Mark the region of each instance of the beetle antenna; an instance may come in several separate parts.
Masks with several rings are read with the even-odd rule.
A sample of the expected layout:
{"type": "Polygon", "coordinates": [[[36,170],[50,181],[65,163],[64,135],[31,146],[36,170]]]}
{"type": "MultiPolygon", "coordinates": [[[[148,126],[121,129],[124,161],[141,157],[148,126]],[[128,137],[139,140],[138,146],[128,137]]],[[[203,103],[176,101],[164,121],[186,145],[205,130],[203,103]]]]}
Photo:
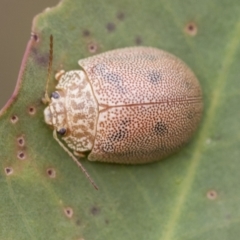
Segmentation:
{"type": "Polygon", "coordinates": [[[73,152],[70,152],[68,148],[59,140],[57,136],[56,129],[54,129],[53,134],[54,139],[58,142],[60,146],[64,149],[78,166],[80,168],[87,178],[89,180],[96,190],[98,190],[98,188],[94,181],[93,180],[90,176],[87,171],[83,166],[72,153],[73,152]]]}
{"type": "Polygon", "coordinates": [[[48,87],[51,74],[52,69],[53,53],[53,37],[54,36],[50,35],[50,43],[49,56],[48,71],[47,81],[45,90],[45,94],[44,101],[45,103],[50,102],[50,99],[48,95],[48,87]]]}

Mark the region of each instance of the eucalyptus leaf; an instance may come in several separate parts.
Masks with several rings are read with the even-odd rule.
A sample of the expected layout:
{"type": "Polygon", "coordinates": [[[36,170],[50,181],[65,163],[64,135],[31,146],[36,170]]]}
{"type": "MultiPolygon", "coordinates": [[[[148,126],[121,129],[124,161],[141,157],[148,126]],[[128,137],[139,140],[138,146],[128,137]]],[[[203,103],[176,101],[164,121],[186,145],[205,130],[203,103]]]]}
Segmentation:
{"type": "Polygon", "coordinates": [[[169,1],[159,0],[120,0],[116,1],[76,0],[62,0],[59,5],[40,14],[33,20],[32,35],[24,56],[16,88],[10,100],[0,112],[0,156],[1,164],[0,187],[1,191],[0,206],[0,238],[5,240],[16,239],[20,240],[33,239],[137,240],[226,240],[236,240],[240,234],[240,210],[239,206],[240,194],[239,182],[240,156],[240,113],[239,109],[240,95],[239,67],[240,51],[240,4],[233,0],[202,0],[169,1]],[[50,34],[54,36],[53,70],[49,87],[49,93],[54,90],[55,85],[54,74],[62,69],[66,71],[79,69],[77,60],[113,49],[129,46],[141,45],[155,47],[171,52],[186,62],[195,73],[202,86],[204,96],[204,115],[199,129],[188,145],[176,154],[156,163],[134,166],[94,163],[83,160],[82,163],[99,187],[99,192],[94,189],[74,162],[52,137],[52,130],[44,122],[43,111],[45,106],[42,102],[45,90],[48,71],[50,34]]]}

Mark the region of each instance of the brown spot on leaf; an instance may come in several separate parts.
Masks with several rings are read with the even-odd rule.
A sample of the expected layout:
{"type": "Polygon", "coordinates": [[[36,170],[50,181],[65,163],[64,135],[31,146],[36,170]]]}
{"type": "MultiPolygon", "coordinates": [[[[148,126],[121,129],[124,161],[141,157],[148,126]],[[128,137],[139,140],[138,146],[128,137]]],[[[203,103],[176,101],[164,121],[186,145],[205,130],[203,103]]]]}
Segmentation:
{"type": "Polygon", "coordinates": [[[210,200],[215,200],[216,199],[218,195],[216,191],[214,190],[209,190],[207,193],[207,198],[210,200]]]}
{"type": "Polygon", "coordinates": [[[31,51],[32,54],[34,59],[38,65],[39,64],[40,66],[44,66],[42,67],[47,68],[49,61],[49,53],[43,54],[39,52],[38,51],[36,48],[32,48],[31,51]]]}
{"type": "Polygon", "coordinates": [[[142,43],[142,38],[139,36],[138,35],[135,39],[135,44],[137,45],[141,45],[142,43]]]}
{"type": "Polygon", "coordinates": [[[117,19],[120,19],[118,20],[123,21],[125,18],[125,14],[122,12],[118,12],[117,15],[117,19]]]}
{"type": "Polygon", "coordinates": [[[6,167],[5,170],[5,172],[7,176],[12,174],[13,173],[13,169],[10,167],[6,167]]]}
{"type": "Polygon", "coordinates": [[[108,23],[107,23],[106,27],[108,31],[109,32],[113,32],[114,31],[116,27],[114,23],[110,22],[108,23]]]}
{"type": "Polygon", "coordinates": [[[56,177],[56,173],[55,169],[52,168],[48,168],[46,172],[47,172],[47,175],[51,178],[55,178],[56,177]]]}
{"type": "Polygon", "coordinates": [[[16,115],[12,115],[10,120],[12,121],[10,122],[14,124],[17,123],[19,119],[18,118],[16,115]]]}
{"type": "Polygon", "coordinates": [[[67,208],[64,208],[64,212],[67,217],[70,218],[73,216],[73,209],[69,207],[65,207],[67,208]]]}
{"type": "Polygon", "coordinates": [[[23,147],[25,144],[25,140],[23,136],[21,136],[17,138],[17,142],[20,147],[23,147]]]}
{"type": "Polygon", "coordinates": [[[35,42],[38,42],[39,40],[39,38],[37,34],[33,32],[31,34],[31,38],[34,39],[35,42]]]}
{"type": "Polygon", "coordinates": [[[95,215],[99,215],[100,211],[100,208],[96,207],[98,206],[93,206],[91,209],[91,211],[92,215],[97,216],[95,215]]]}
{"type": "Polygon", "coordinates": [[[31,105],[28,109],[28,113],[31,115],[35,115],[36,111],[36,108],[32,106],[31,105]]]}
{"type": "Polygon", "coordinates": [[[98,45],[96,43],[92,42],[88,44],[88,51],[91,53],[96,53],[98,49],[98,45]]]}
{"type": "Polygon", "coordinates": [[[192,22],[190,22],[186,24],[185,28],[185,32],[191,36],[195,36],[197,33],[197,29],[198,31],[196,23],[192,22]]]}
{"type": "Polygon", "coordinates": [[[81,225],[81,223],[80,219],[77,219],[76,221],[76,225],[79,226],[81,225]]]}
{"type": "Polygon", "coordinates": [[[89,37],[90,35],[90,31],[86,29],[84,30],[83,31],[83,36],[85,37],[89,37]]]}
{"type": "Polygon", "coordinates": [[[25,155],[24,151],[18,151],[17,155],[18,159],[23,160],[26,158],[26,153],[25,155]]]}

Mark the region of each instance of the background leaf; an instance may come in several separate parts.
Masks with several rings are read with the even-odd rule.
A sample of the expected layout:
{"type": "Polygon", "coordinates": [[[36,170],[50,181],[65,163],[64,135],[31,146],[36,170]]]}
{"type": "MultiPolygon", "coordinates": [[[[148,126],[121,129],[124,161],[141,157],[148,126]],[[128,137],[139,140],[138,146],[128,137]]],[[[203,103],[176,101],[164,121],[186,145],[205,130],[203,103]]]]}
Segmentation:
{"type": "MultiPolygon", "coordinates": [[[[33,25],[33,36],[29,42],[24,59],[18,84],[12,98],[1,112],[0,127],[1,166],[0,187],[1,191],[0,206],[0,239],[7,239],[134,239],[163,240],[238,239],[240,232],[239,227],[240,211],[238,206],[240,198],[239,179],[240,133],[239,135],[240,117],[239,105],[240,95],[239,66],[240,50],[239,42],[240,30],[240,4],[232,0],[191,1],[137,0],[104,1],[64,0],[56,7],[44,12],[35,18],[33,25]],[[40,100],[43,96],[46,82],[50,34],[54,35],[54,56],[53,67],[54,73],[61,69],[70,70],[79,68],[77,63],[79,59],[111,49],[136,45],[154,46],[169,51],[184,60],[195,72],[203,87],[205,108],[202,123],[196,135],[184,149],[175,155],[157,163],[140,166],[127,166],[82,162],[97,183],[101,190],[95,191],[78,168],[52,137],[52,130],[44,123],[43,114],[44,106],[40,100]]],[[[56,83],[52,80],[49,90],[53,90],[56,83]]]]}

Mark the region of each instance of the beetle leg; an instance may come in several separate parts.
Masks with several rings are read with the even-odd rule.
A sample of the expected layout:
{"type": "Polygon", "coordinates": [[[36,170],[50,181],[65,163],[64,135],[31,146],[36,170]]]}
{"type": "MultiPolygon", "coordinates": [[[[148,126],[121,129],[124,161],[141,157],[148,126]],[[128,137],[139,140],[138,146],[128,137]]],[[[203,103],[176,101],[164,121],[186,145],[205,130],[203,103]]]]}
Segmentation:
{"type": "Polygon", "coordinates": [[[80,157],[81,158],[85,158],[86,156],[86,154],[82,152],[79,152],[75,151],[72,153],[76,156],[80,157]]]}

